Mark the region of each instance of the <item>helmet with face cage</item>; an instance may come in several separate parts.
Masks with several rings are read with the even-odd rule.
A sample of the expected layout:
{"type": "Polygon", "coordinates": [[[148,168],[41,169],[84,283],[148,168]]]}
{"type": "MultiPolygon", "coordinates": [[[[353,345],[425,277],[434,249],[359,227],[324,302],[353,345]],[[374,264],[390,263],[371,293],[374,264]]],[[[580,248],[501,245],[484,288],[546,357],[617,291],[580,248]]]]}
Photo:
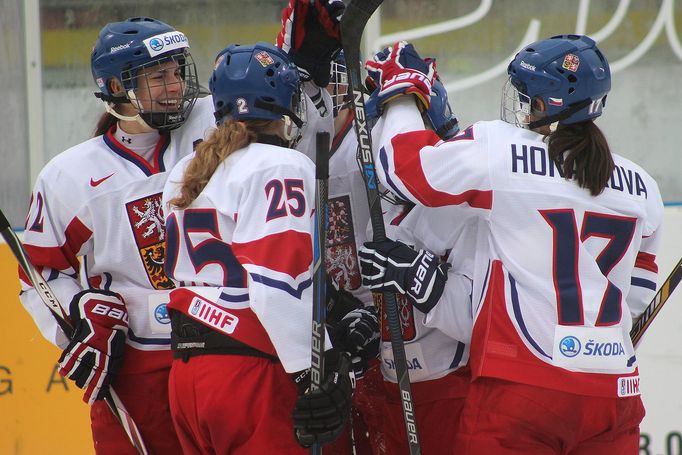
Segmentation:
{"type": "Polygon", "coordinates": [[[167,24],[149,17],[133,17],[120,22],[109,23],[102,28],[91,53],[91,68],[93,77],[100,91],[94,95],[106,102],[108,111],[120,119],[133,120],[137,118],[124,116],[114,110],[113,105],[129,102],[135,107],[140,118],[149,126],[158,130],[167,130],[177,128],[186,121],[199,94],[199,86],[195,64],[189,52],[189,44],[185,35],[167,24]],[[163,85],[162,93],[154,99],[150,99],[150,88],[163,85]],[[112,89],[114,79],[121,84],[122,90],[114,93],[112,89]],[[173,76],[170,83],[163,72],[173,70],[173,76]],[[159,71],[162,77],[158,77],[159,71]]]}
{"type": "Polygon", "coordinates": [[[595,118],[601,115],[611,84],[610,68],[607,60],[591,38],[583,35],[559,35],[551,38],[535,42],[523,48],[508,66],[509,79],[504,91],[502,106],[502,119],[510,123],[531,129],[546,125],[557,124],[571,124],[595,118]],[[534,107],[533,100],[537,97],[543,101],[544,111],[534,107]]]}

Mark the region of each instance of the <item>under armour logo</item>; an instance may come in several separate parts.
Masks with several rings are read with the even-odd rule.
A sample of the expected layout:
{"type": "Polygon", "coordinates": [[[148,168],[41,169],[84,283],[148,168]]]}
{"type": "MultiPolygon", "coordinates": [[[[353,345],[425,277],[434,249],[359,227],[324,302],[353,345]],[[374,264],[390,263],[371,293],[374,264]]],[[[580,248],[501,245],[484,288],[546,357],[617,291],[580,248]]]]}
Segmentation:
{"type": "Polygon", "coordinates": [[[132,139],[130,138],[126,138],[125,136],[121,136],[121,141],[125,143],[131,144],[132,143],[132,139]]]}

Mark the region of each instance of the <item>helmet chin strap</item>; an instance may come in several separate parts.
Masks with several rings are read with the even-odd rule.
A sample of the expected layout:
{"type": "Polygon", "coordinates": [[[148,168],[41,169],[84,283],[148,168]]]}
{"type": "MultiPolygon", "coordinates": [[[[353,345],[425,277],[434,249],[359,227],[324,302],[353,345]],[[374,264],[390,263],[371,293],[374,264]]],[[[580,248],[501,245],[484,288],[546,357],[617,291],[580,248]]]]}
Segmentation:
{"type": "Polygon", "coordinates": [[[133,122],[137,122],[141,126],[150,131],[154,129],[143,120],[139,113],[139,103],[132,89],[127,92],[130,103],[136,108],[137,112],[134,116],[127,116],[120,113],[115,110],[114,107],[116,103],[109,101],[105,101],[105,110],[112,115],[118,119],[124,121],[133,122]]]}

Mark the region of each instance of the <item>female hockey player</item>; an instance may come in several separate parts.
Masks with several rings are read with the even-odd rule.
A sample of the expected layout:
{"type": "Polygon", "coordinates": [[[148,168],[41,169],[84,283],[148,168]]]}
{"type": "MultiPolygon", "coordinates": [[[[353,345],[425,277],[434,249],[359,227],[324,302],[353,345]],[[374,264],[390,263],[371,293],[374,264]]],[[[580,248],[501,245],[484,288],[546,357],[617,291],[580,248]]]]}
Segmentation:
{"type": "MultiPolygon", "coordinates": [[[[399,256],[401,248],[409,254],[413,251],[408,245],[418,249],[426,249],[445,260],[450,260],[447,283],[440,297],[440,305],[459,309],[456,323],[444,328],[435,328],[424,323],[425,313],[407,296],[399,294],[395,297],[398,305],[420,445],[423,453],[449,453],[453,444],[454,433],[452,429],[457,427],[470,380],[470,372],[466,366],[469,358],[469,344],[471,333],[471,314],[466,309],[471,297],[471,263],[458,260],[458,255],[448,257],[452,250],[468,249],[472,243],[471,230],[466,223],[454,226],[442,217],[447,213],[442,208],[429,208],[404,200],[389,191],[390,196],[382,200],[386,236],[401,242],[390,242],[399,248],[391,252],[399,256]]],[[[385,454],[407,454],[407,437],[386,315],[384,308],[381,359],[381,368],[384,379],[385,416],[382,422],[382,429],[385,441],[385,454]]],[[[435,79],[431,89],[428,109],[423,110],[421,128],[427,128],[443,140],[449,140],[459,131],[457,119],[452,112],[445,87],[439,79],[435,79]]],[[[377,86],[366,104],[369,117],[380,115],[383,107],[378,105],[381,91],[377,86]]],[[[373,127],[373,136],[381,135],[382,122],[373,127]]],[[[360,260],[362,264],[364,252],[360,250],[360,260]]],[[[380,83],[371,79],[370,83],[380,83]]]]}
{"type": "Polygon", "coordinates": [[[173,285],[163,270],[165,232],[161,204],[161,194],[168,170],[198,142],[213,124],[210,98],[197,100],[199,83],[186,36],[169,25],[151,18],[137,17],[104,25],[90,55],[92,74],[107,112],[100,119],[95,137],[65,151],[49,162],[37,178],[29,209],[24,240],[29,255],[68,312],[76,333],[71,341],[65,337],[24,275],[21,300],[46,338],[64,350],[60,358],[60,374],[71,379],[84,391],[84,400],[91,405],[92,434],[97,454],[137,454],[121,427],[102,399],[111,383],[140,429],[146,448],[152,453],[181,454],[169,410],[167,384],[171,361],[170,342],[170,322],[165,307],[168,291],[173,285]]]}
{"type": "Polygon", "coordinates": [[[216,453],[246,454],[261,453],[308,453],[301,446],[327,442],[340,434],[350,411],[351,389],[350,358],[333,348],[325,354],[325,376],[319,389],[305,393],[311,355],[312,290],[311,286],[314,195],[314,164],[303,154],[292,149],[301,136],[305,120],[305,106],[298,70],[280,48],[264,43],[249,46],[231,45],[219,53],[210,82],[218,128],[171,172],[163,197],[168,231],[167,272],[181,287],[171,292],[171,311],[174,360],[170,378],[171,408],[185,454],[216,453]]]}
{"type": "MultiPolygon", "coordinates": [[[[432,67],[412,64],[413,46],[399,43],[366,64],[371,71],[379,71],[384,124],[377,144],[380,179],[399,195],[417,204],[460,209],[444,219],[454,227],[470,221],[477,225],[474,255],[461,252],[461,261],[473,261],[472,312],[474,316],[470,363],[473,379],[464,405],[453,454],[577,454],[638,453],[639,424],[645,412],[640,398],[637,362],[629,335],[632,320],[642,312],[655,291],[657,271],[655,259],[662,225],[662,203],[657,184],[640,166],[612,152],[594,120],[600,116],[611,85],[607,59],[589,37],[564,34],[530,44],[517,54],[508,67],[509,81],[505,87],[502,106],[503,121],[479,122],[445,143],[432,133],[419,128],[420,117],[417,104],[427,107],[432,67]],[[411,83],[397,85],[396,79],[411,83]]],[[[454,324],[453,309],[438,303],[446,276],[437,260],[423,250],[409,252],[390,242],[370,245],[363,252],[363,281],[373,288],[405,292],[425,314],[427,324],[454,324]]]]}

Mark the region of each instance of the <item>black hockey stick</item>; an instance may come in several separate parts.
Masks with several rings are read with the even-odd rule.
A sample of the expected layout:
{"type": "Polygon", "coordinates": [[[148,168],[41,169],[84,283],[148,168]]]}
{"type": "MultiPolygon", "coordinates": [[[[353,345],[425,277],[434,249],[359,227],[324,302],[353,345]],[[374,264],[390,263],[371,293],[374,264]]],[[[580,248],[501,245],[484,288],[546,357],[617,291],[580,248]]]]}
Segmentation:
{"type": "MultiPolygon", "coordinates": [[[[327,209],[328,193],[330,134],[325,132],[318,132],[316,136],[316,180],[315,203],[316,218],[314,246],[313,275],[313,304],[311,365],[310,378],[310,386],[311,390],[319,389],[324,375],[324,357],[326,310],[326,280],[325,261],[328,213],[327,209]]],[[[315,443],[310,449],[311,454],[319,455],[323,452],[320,443],[315,443]]]]}
{"type": "Polygon", "coordinates": [[[630,336],[632,341],[633,346],[637,346],[643,335],[670,296],[682,279],[682,259],[680,259],[651,302],[633,326],[630,332],[630,336]]]}
{"type": "MultiPolygon", "coordinates": [[[[352,105],[355,113],[354,123],[359,145],[358,158],[361,164],[367,195],[374,241],[381,241],[386,239],[385,229],[377,184],[375,167],[371,144],[371,136],[367,123],[360,68],[360,44],[363,31],[369,19],[384,0],[353,0],[347,5],[341,21],[341,33],[349,83],[349,88],[353,101],[352,105]]],[[[383,304],[386,310],[398,384],[400,393],[410,455],[422,454],[418,436],[405,351],[395,294],[384,293],[383,304]]]]}
{"type": "MultiPolygon", "coordinates": [[[[30,261],[22,244],[1,209],[0,212],[0,233],[7,243],[20,266],[29,278],[40,297],[52,313],[61,329],[68,338],[72,338],[74,329],[69,320],[68,316],[47,283],[30,261]]],[[[122,425],[131,443],[140,455],[149,455],[137,426],[112,387],[110,387],[104,398],[114,415],[122,425]]]]}

